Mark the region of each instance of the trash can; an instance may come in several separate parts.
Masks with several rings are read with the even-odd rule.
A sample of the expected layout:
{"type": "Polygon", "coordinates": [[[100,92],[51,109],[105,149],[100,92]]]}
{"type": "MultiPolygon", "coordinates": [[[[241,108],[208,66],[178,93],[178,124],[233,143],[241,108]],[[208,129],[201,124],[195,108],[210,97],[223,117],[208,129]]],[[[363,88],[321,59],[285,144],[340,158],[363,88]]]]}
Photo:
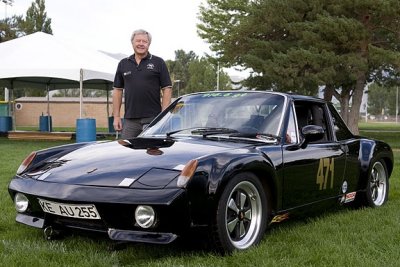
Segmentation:
{"type": "Polygon", "coordinates": [[[0,116],[0,132],[7,132],[12,130],[12,117],[10,116],[0,116]]]}
{"type": "MultiPolygon", "coordinates": [[[[108,119],[108,125],[109,133],[115,133],[115,129],[113,125],[114,118],[115,117],[111,116],[108,119]]],[[[124,122],[124,118],[121,118],[122,125],[124,122]]]]}
{"type": "Polygon", "coordinates": [[[41,115],[39,121],[39,128],[41,132],[51,132],[52,130],[52,117],[50,116],[45,116],[41,115]]]}
{"type": "Polygon", "coordinates": [[[115,117],[111,116],[109,117],[108,118],[108,127],[109,133],[115,133],[115,130],[113,124],[114,118],[115,117]]]}
{"type": "Polygon", "coordinates": [[[0,116],[6,116],[10,115],[9,112],[9,106],[8,102],[6,102],[0,101],[0,116]]]}
{"type": "Polygon", "coordinates": [[[96,141],[96,120],[92,118],[85,118],[81,119],[77,119],[76,126],[76,142],[85,142],[96,141]]]}

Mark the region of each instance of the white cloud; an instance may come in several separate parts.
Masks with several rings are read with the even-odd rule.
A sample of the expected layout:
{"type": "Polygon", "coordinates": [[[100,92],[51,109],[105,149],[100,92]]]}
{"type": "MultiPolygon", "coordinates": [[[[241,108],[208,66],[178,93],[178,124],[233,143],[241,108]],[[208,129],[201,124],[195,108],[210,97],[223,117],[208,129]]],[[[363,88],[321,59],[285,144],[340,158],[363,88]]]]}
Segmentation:
{"type": "MultiPolygon", "coordinates": [[[[131,54],[130,35],[136,29],[142,28],[150,32],[153,36],[153,42],[150,48],[151,52],[166,59],[174,59],[176,50],[182,49],[187,52],[192,51],[201,56],[210,52],[208,44],[197,35],[197,29],[199,6],[202,0],[148,0],[144,1],[132,0],[119,0],[113,1],[107,0],[46,0],[46,8],[47,16],[52,19],[53,34],[57,37],[75,42],[94,49],[117,53],[131,54]]],[[[34,0],[15,0],[12,6],[7,6],[7,15],[24,15],[34,0]]],[[[1,3],[4,8],[5,4],[1,3]]]]}
{"type": "MultiPolygon", "coordinates": [[[[176,50],[182,49],[186,52],[192,51],[201,56],[211,53],[208,44],[198,36],[196,24],[201,23],[198,19],[199,13],[199,7],[205,0],[115,0],[45,0],[47,16],[53,20],[51,24],[54,35],[69,42],[77,43],[88,48],[114,53],[120,53],[128,55],[133,53],[130,41],[131,33],[135,30],[141,28],[150,32],[153,37],[150,52],[167,60],[174,60],[176,50]]],[[[9,17],[13,15],[24,15],[34,0],[15,0],[12,6],[6,6],[1,2],[0,7],[4,9],[4,18],[6,12],[9,17]]],[[[246,77],[249,72],[240,72],[231,68],[223,70],[233,76],[246,77]]]]}

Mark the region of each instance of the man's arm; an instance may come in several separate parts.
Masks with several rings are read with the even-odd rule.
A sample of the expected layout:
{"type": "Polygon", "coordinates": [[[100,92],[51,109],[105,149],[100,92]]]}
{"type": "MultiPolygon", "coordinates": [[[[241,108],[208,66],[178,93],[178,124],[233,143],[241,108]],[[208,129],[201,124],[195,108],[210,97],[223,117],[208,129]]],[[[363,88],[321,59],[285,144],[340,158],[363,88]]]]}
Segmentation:
{"type": "Polygon", "coordinates": [[[171,102],[172,91],[172,87],[168,86],[161,89],[162,91],[162,98],[161,103],[162,111],[166,109],[171,102]]]}
{"type": "Polygon", "coordinates": [[[113,125],[115,130],[117,131],[121,131],[122,129],[122,123],[120,115],[120,111],[122,103],[123,88],[114,88],[113,91],[113,112],[114,120],[113,125]]]}

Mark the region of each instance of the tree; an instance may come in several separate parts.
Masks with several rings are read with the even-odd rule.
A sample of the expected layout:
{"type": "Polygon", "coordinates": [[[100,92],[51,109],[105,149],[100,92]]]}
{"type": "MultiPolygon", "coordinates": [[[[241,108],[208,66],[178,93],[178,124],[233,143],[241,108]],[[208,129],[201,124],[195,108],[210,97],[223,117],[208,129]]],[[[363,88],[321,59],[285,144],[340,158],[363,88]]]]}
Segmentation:
{"type": "Polygon", "coordinates": [[[376,83],[369,86],[368,93],[368,113],[375,115],[387,115],[396,116],[396,103],[397,99],[396,92],[397,87],[383,87],[376,83]]]}
{"type": "MultiPolygon", "coordinates": [[[[189,69],[190,75],[190,79],[186,89],[186,93],[191,93],[195,92],[204,91],[217,90],[217,73],[218,69],[217,66],[211,63],[210,60],[202,57],[203,58],[193,60],[190,64],[189,69]]],[[[220,70],[219,79],[219,90],[232,90],[232,86],[230,77],[224,72],[220,70]]]]}
{"type": "MultiPolygon", "coordinates": [[[[172,81],[176,83],[173,93],[174,97],[184,94],[208,90],[216,90],[217,80],[217,65],[215,64],[216,60],[211,58],[200,58],[192,51],[187,53],[182,50],[177,50],[175,53],[175,61],[168,60],[166,63],[170,73],[172,81]]],[[[230,78],[224,71],[220,71],[219,79],[220,89],[225,90],[232,89],[230,78]]]]}
{"type": "Polygon", "coordinates": [[[10,18],[6,18],[2,20],[0,20],[0,43],[3,42],[11,40],[19,37],[23,35],[19,27],[18,21],[22,20],[22,16],[15,16],[15,15],[10,18]]]}
{"type": "MultiPolygon", "coordinates": [[[[190,63],[194,60],[195,60],[197,56],[196,55],[193,51],[189,51],[187,54],[184,50],[176,50],[175,53],[175,60],[173,61],[166,61],[167,65],[170,72],[172,82],[175,83],[174,81],[179,81],[177,86],[179,86],[179,90],[180,92],[184,92],[188,82],[190,78],[189,67],[190,63]]],[[[178,95],[178,90],[174,90],[173,93],[176,98],[178,95]]]]}
{"type": "Polygon", "coordinates": [[[246,80],[247,86],[259,89],[271,89],[283,91],[291,91],[315,95],[319,87],[325,87],[324,97],[330,101],[333,95],[341,104],[342,116],[354,133],[358,133],[358,121],[362,95],[366,83],[378,78],[377,73],[398,69],[400,65],[400,19],[400,3],[396,0],[298,0],[286,1],[274,0],[254,1],[222,0],[224,1],[208,0],[208,7],[201,7],[200,11],[202,24],[198,25],[200,36],[212,44],[210,48],[219,55],[222,61],[232,65],[240,65],[254,70],[253,74],[246,80]]]}
{"type": "Polygon", "coordinates": [[[45,0],[35,0],[27,10],[25,19],[21,19],[19,22],[21,30],[25,32],[25,34],[29,34],[37,32],[44,32],[52,35],[51,22],[51,18],[47,18],[47,13],[45,10],[45,0]]]}
{"type": "MultiPolygon", "coordinates": [[[[15,15],[11,17],[0,20],[0,43],[20,37],[29,34],[40,31],[47,33],[52,34],[51,23],[51,19],[47,17],[47,12],[45,12],[45,0],[37,0],[31,4],[26,13],[26,17],[24,19],[22,15],[17,16],[15,15]]],[[[13,0],[2,0],[7,5],[12,5],[13,0]]]]}

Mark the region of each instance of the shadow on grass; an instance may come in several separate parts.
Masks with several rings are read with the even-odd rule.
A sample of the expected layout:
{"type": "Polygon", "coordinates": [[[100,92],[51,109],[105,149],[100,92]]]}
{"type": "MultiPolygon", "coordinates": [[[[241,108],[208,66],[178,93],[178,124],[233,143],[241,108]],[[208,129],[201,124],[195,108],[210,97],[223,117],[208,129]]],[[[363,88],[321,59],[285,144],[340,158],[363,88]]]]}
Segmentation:
{"type": "MultiPolygon", "coordinates": [[[[132,261],[132,255],[136,259],[140,258],[147,261],[150,259],[175,257],[196,256],[203,256],[206,254],[213,254],[218,255],[218,253],[212,249],[204,232],[202,231],[191,232],[190,234],[178,238],[173,242],[169,244],[160,244],[140,243],[109,240],[107,233],[98,233],[80,230],[72,230],[68,229],[60,232],[59,234],[47,242],[62,242],[73,250],[79,243],[79,247],[83,247],[96,250],[97,251],[101,250],[104,253],[116,253],[120,256],[129,255],[129,260],[132,261]]],[[[43,240],[46,240],[45,236],[43,235],[43,240]]]]}

